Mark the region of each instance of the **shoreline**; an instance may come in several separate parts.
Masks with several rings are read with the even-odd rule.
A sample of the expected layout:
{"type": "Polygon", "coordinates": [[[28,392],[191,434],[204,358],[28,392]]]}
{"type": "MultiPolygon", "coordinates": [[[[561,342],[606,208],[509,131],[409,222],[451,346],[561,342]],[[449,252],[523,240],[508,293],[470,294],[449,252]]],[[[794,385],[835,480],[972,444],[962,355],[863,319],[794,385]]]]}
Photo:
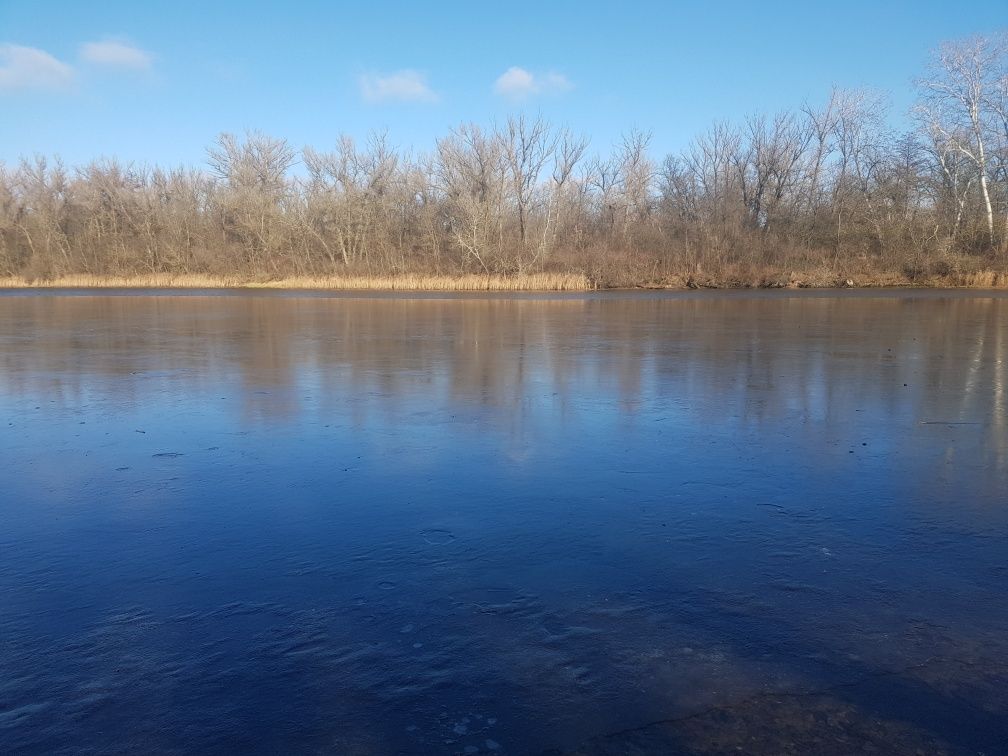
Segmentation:
{"type": "Polygon", "coordinates": [[[151,274],[132,276],[101,276],[81,274],[45,279],[30,279],[19,277],[0,278],[0,289],[51,289],[63,288],[88,289],[191,289],[258,290],[265,289],[355,291],[471,291],[508,292],[591,291],[597,289],[584,275],[540,273],[519,275],[455,275],[325,276],[294,276],[264,280],[251,277],[196,274],[151,274]]]}
{"type": "Polygon", "coordinates": [[[411,274],[380,276],[295,276],[264,280],[247,277],[197,274],[151,274],[131,276],[104,276],[81,274],[45,279],[14,277],[0,277],[0,290],[27,289],[156,289],[287,290],[403,292],[544,292],[739,290],[810,289],[1008,289],[1008,272],[984,271],[912,279],[896,274],[855,277],[839,280],[832,277],[791,275],[786,279],[769,277],[755,281],[713,276],[697,279],[690,277],[675,276],[663,281],[646,281],[630,286],[599,285],[582,274],[546,273],[503,275],[417,275],[411,274]]]}

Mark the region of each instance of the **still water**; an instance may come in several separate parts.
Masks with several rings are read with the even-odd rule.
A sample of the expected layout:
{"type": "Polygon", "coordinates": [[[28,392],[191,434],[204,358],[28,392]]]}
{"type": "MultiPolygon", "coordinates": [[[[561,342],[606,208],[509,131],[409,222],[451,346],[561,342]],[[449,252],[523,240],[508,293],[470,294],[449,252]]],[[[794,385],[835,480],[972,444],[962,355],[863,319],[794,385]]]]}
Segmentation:
{"type": "Polygon", "coordinates": [[[0,751],[7,753],[722,753],[1008,753],[1008,295],[935,292],[448,297],[13,292],[0,295],[0,751]]]}

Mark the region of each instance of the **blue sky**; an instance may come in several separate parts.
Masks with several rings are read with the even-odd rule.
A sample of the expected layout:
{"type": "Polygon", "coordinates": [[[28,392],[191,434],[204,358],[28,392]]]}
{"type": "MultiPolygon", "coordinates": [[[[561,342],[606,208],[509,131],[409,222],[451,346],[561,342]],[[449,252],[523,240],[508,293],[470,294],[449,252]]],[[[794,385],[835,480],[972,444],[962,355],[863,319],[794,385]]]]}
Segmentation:
{"type": "Polygon", "coordinates": [[[463,120],[487,123],[518,111],[538,113],[591,137],[592,150],[604,151],[629,127],[651,129],[655,155],[678,149],[713,122],[823,100],[832,85],[890,91],[896,119],[910,107],[913,82],[938,41],[1008,28],[1006,0],[895,2],[852,0],[843,3],[505,2],[395,2],[60,2],[0,0],[0,162],[33,153],[59,154],[72,164],[107,154],[142,163],[201,165],[208,145],[218,132],[254,128],[288,139],[297,146],[332,147],[341,132],[364,138],[373,129],[386,130],[395,143],[423,150],[463,120]]]}

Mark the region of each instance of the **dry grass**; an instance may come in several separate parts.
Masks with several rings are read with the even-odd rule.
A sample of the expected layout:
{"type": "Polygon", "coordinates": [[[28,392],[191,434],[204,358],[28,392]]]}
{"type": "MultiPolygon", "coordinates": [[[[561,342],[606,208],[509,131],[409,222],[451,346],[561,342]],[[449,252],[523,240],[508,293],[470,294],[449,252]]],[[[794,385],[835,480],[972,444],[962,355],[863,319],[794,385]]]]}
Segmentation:
{"type": "Polygon", "coordinates": [[[552,273],[534,273],[515,275],[417,275],[292,277],[266,281],[247,280],[239,277],[192,274],[183,275],[153,274],[123,277],[115,277],[84,274],[71,275],[50,279],[29,279],[14,277],[0,280],[0,288],[180,288],[184,289],[223,288],[410,291],[583,291],[595,288],[583,274],[552,273]]]}
{"type": "MultiPolygon", "coordinates": [[[[372,291],[470,291],[515,292],[530,291],[585,291],[601,288],[582,273],[534,273],[517,275],[432,275],[408,274],[377,276],[364,275],[292,277],[263,281],[240,277],[197,274],[153,274],[119,277],[79,274],[50,279],[0,278],[0,288],[54,288],[269,289],[372,291]]],[[[756,266],[735,263],[722,266],[715,272],[694,275],[668,274],[655,280],[629,281],[615,284],[629,288],[685,289],[690,288],[826,288],[852,286],[859,288],[894,287],[933,287],[995,289],[1008,289],[1008,272],[986,269],[909,277],[901,272],[881,270],[847,274],[825,266],[810,265],[798,271],[760,269],[756,266]]]]}
{"type": "Polygon", "coordinates": [[[795,270],[779,270],[763,269],[743,264],[727,264],[715,272],[688,276],[671,275],[647,287],[672,289],[691,288],[737,289],[762,288],[816,289],[825,288],[941,288],[1008,289],[1008,273],[995,270],[960,271],[909,276],[901,271],[879,269],[856,272],[839,271],[827,265],[811,265],[795,270]]]}
{"type": "Polygon", "coordinates": [[[1008,288],[1008,273],[989,270],[983,270],[975,272],[960,274],[954,278],[958,281],[955,285],[974,288],[1008,288]]]}

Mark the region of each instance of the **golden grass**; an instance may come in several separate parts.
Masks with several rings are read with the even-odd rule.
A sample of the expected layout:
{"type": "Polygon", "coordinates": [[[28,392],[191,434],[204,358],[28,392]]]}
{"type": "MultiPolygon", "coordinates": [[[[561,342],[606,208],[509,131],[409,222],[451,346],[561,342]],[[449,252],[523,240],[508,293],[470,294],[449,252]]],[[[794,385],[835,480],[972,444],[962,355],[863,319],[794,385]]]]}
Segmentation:
{"type": "Polygon", "coordinates": [[[0,288],[175,288],[188,289],[217,288],[405,291],[585,291],[594,288],[589,280],[581,274],[551,273],[534,273],[510,275],[420,275],[410,274],[379,276],[333,276],[291,277],[265,281],[250,280],[235,276],[151,274],[119,277],[78,274],[49,279],[28,279],[15,277],[0,279],[0,288]]]}
{"type": "MultiPolygon", "coordinates": [[[[600,288],[582,273],[532,273],[509,275],[438,275],[404,274],[379,276],[349,275],[288,277],[272,280],[252,280],[238,276],[222,276],[202,274],[148,274],[132,276],[103,276],[88,274],[75,274],[50,279],[0,278],[0,288],[59,288],[268,289],[370,291],[487,292],[529,292],[586,291],[600,288]]],[[[669,274],[656,280],[638,282],[637,288],[683,289],[690,288],[827,288],[853,286],[857,288],[886,287],[1008,289],[1008,272],[987,269],[910,278],[897,271],[875,271],[867,273],[841,274],[827,266],[812,266],[800,271],[760,271],[750,266],[730,265],[708,275],[669,274]]]]}
{"type": "Polygon", "coordinates": [[[960,274],[957,278],[960,286],[976,288],[1008,288],[1008,273],[989,270],[976,271],[978,272],[960,274]]]}

